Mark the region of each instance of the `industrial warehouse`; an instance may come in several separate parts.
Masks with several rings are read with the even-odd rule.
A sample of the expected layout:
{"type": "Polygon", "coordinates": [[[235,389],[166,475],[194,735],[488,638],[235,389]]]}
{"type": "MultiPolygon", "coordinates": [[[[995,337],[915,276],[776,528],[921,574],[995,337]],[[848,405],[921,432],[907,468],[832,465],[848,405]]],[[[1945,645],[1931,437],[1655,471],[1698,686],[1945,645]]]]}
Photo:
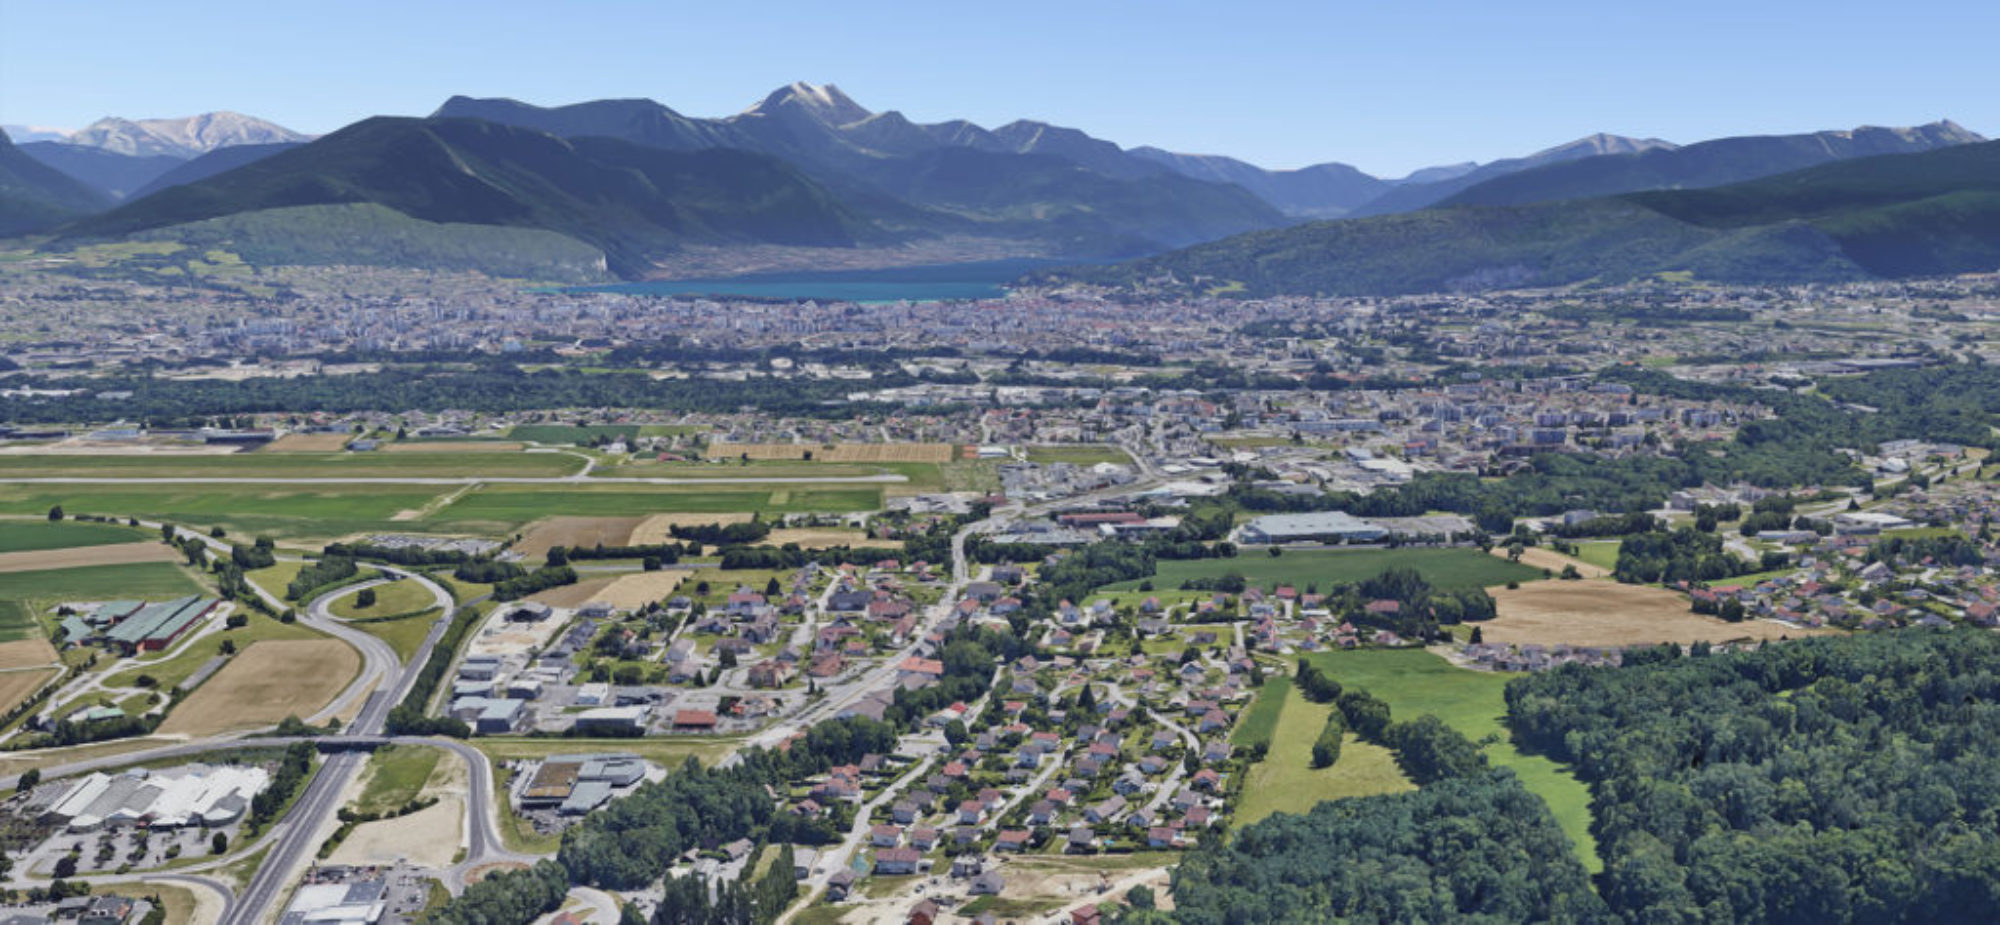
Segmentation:
{"type": "Polygon", "coordinates": [[[129,656],[138,652],[162,650],[215,611],[221,603],[218,599],[194,595],[163,602],[113,601],[97,604],[85,614],[65,616],[61,623],[64,641],[70,643],[101,641],[129,656]]]}
{"type": "Polygon", "coordinates": [[[43,813],[44,820],[64,824],[70,832],[92,832],[101,828],[140,825],[155,829],[224,826],[241,818],[255,796],[269,785],[270,774],[259,766],[192,766],[171,772],[153,773],[137,768],[112,777],[98,772],[82,778],[50,803],[43,813]]]}
{"type": "Polygon", "coordinates": [[[617,790],[631,787],[646,777],[647,763],[638,756],[624,753],[555,755],[543,761],[519,793],[519,804],[522,811],[554,809],[559,815],[572,816],[581,815],[607,802],[617,790]]]}
{"type": "Polygon", "coordinates": [[[1382,526],[1338,511],[1309,513],[1265,515],[1254,519],[1240,528],[1238,538],[1241,543],[1249,545],[1264,545],[1311,542],[1328,543],[1355,542],[1371,542],[1382,539],[1390,531],[1382,526]]]}

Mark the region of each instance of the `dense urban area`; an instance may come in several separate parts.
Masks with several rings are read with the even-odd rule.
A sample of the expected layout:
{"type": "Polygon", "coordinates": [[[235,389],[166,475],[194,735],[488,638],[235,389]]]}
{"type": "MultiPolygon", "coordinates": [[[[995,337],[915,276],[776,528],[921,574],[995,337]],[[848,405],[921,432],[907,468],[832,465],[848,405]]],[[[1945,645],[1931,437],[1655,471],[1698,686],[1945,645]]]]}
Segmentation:
{"type": "Polygon", "coordinates": [[[1368,298],[1248,297],[1213,279],[1026,285],[993,299],[874,302],[657,295],[388,268],[258,267],[126,242],[0,259],[0,892],[4,922],[281,925],[992,922],[1981,922],[2000,901],[2000,629],[1999,276],[1759,287],[1654,278],[1621,285],[1368,298]]]}

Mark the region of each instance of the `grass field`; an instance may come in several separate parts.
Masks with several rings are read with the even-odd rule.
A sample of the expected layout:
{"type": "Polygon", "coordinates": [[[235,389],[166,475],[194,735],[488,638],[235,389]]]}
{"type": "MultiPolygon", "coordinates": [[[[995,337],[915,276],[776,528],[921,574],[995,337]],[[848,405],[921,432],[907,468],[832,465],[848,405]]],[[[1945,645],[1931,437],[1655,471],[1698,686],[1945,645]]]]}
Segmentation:
{"type": "MultiPolygon", "coordinates": [[[[1483,750],[1493,764],[1512,769],[1527,788],[1543,797],[1588,869],[1595,873],[1603,868],[1590,830],[1589,790],[1560,764],[1541,756],[1522,753],[1511,744],[1503,721],[1505,716],[1504,687],[1513,674],[1458,669],[1434,654],[1419,650],[1356,650],[1315,653],[1306,657],[1345,686],[1363,688],[1390,704],[1394,721],[1406,721],[1429,712],[1476,742],[1495,737],[1483,750]]],[[[1305,749],[1310,749],[1310,736],[1318,734],[1316,725],[1308,735],[1305,749]]]]}
{"type": "Polygon", "coordinates": [[[850,443],[824,444],[760,443],[711,443],[705,453],[706,458],[714,459],[787,460],[802,460],[808,458],[815,462],[838,463],[947,463],[958,456],[959,449],[955,444],[937,443],[850,443]]]}
{"type": "Polygon", "coordinates": [[[1031,446],[1024,448],[1028,461],[1040,464],[1067,463],[1079,466],[1089,466],[1105,462],[1128,466],[1133,464],[1129,454],[1120,447],[1111,445],[1063,445],[1059,446],[1031,446]]]}
{"type": "Polygon", "coordinates": [[[1577,543],[1578,553],[1576,558],[1608,570],[1614,569],[1622,541],[1614,541],[1577,543]]]}
{"type": "MultiPolygon", "coordinates": [[[[197,918],[197,911],[200,903],[195,892],[187,887],[161,882],[142,882],[138,883],[116,883],[96,887],[92,893],[123,896],[134,899],[158,898],[164,917],[163,925],[193,925],[197,918]]],[[[208,910],[219,915],[220,909],[208,910]]]]}
{"type": "Polygon", "coordinates": [[[638,425],[572,425],[550,424],[526,424],[513,427],[507,435],[509,439],[547,444],[586,444],[605,437],[629,441],[638,436],[641,429],[638,425]]]}
{"type": "Polygon", "coordinates": [[[382,639],[389,644],[401,660],[408,662],[427,637],[440,612],[436,606],[404,618],[354,624],[356,628],[382,639]]]}
{"type": "Polygon", "coordinates": [[[723,464],[708,462],[663,462],[647,458],[635,458],[592,469],[592,478],[689,478],[722,481],[753,478],[860,477],[880,474],[892,466],[923,466],[935,471],[936,464],[904,463],[900,464],[856,465],[780,460],[752,460],[746,465],[733,460],[723,464]]]}
{"type": "Polygon", "coordinates": [[[1331,768],[1311,768],[1311,749],[1333,708],[1331,704],[1314,704],[1287,684],[1267,758],[1252,767],[1232,824],[1238,827],[1251,824],[1275,812],[1305,813],[1321,801],[1404,791],[1412,788],[1386,748],[1362,742],[1350,734],[1344,739],[1340,758],[1331,768]]]}
{"type": "Polygon", "coordinates": [[[1249,709],[1245,710],[1231,734],[1230,740],[1233,746],[1241,748],[1270,742],[1277,728],[1281,713],[1294,685],[1290,676],[1269,677],[1249,709]]]}
{"type": "Polygon", "coordinates": [[[35,514],[59,503],[72,512],[141,517],[186,525],[223,526],[238,535],[268,535],[278,538],[329,539],[359,532],[387,532],[410,527],[394,520],[399,512],[419,509],[450,490],[450,486],[335,484],[304,486],[256,485],[227,486],[158,484],[22,485],[0,485],[0,513],[35,514]]]}
{"type": "Polygon", "coordinates": [[[401,579],[372,587],[376,596],[375,603],[369,607],[360,607],[358,601],[361,590],[357,589],[334,600],[328,608],[335,616],[345,619],[353,619],[411,614],[435,606],[434,597],[428,588],[414,579],[401,579]]]}
{"type": "Polygon", "coordinates": [[[0,642],[14,642],[24,640],[38,639],[42,637],[42,631],[31,608],[18,601],[0,600],[0,642]]]}
{"type": "Polygon", "coordinates": [[[25,521],[0,521],[0,554],[19,552],[109,545],[159,539],[157,533],[118,525],[69,521],[52,522],[47,520],[25,521]]]}
{"type": "Polygon", "coordinates": [[[744,511],[771,513],[806,513],[868,511],[881,508],[881,490],[876,487],[812,487],[712,490],[697,486],[661,486],[649,489],[617,485],[540,486],[534,485],[494,485],[470,491],[438,512],[433,521],[444,524],[472,522],[523,524],[549,516],[629,517],[660,513],[722,513],[744,511]]]}
{"type": "Polygon", "coordinates": [[[359,812],[382,814],[401,808],[419,795],[439,765],[443,752],[437,748],[405,745],[390,745],[373,752],[366,767],[363,789],[352,805],[359,812]]]}
{"type": "Polygon", "coordinates": [[[280,561],[271,567],[252,571],[245,573],[246,578],[258,587],[278,598],[283,599],[289,584],[306,565],[304,561],[280,561]]]}
{"type": "Polygon", "coordinates": [[[361,658],[351,647],[334,639],[259,642],[243,650],[175,708],[157,730],[162,734],[207,735],[274,724],[288,716],[308,717],[332,700],[359,672],[361,658]]]}
{"type": "Polygon", "coordinates": [[[204,588],[179,566],[171,563],[140,563],[136,564],[89,566],[39,571],[0,573],[0,600],[41,602],[96,601],[129,598],[161,599],[204,592],[204,588]]]}
{"type": "MultiPolygon", "coordinates": [[[[1241,574],[1253,588],[1291,585],[1302,590],[1310,584],[1317,584],[1321,591],[1330,591],[1333,585],[1360,581],[1393,567],[1412,567],[1434,586],[1443,589],[1485,587],[1540,578],[1542,572],[1467,548],[1428,548],[1372,549],[1346,550],[1288,550],[1276,558],[1260,553],[1244,553],[1233,558],[1160,561],[1157,574],[1150,579],[1156,589],[1174,589],[1190,578],[1215,578],[1231,573],[1241,574]]],[[[1110,591],[1137,590],[1141,579],[1105,586],[1110,591]]]]}
{"type": "Polygon", "coordinates": [[[30,476],[61,472],[67,475],[112,478],[232,477],[237,478],[335,478],[558,477],[582,471],[583,459],[559,453],[483,452],[470,451],[455,453],[321,453],[309,452],[245,453],[191,457],[135,455],[0,456],[0,476],[30,476]]]}

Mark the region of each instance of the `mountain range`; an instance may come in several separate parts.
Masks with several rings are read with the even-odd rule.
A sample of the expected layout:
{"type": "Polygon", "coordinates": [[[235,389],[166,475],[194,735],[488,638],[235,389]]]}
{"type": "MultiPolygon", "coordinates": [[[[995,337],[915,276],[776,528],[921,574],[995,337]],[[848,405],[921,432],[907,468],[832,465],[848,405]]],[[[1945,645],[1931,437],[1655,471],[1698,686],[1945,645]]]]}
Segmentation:
{"type": "Polygon", "coordinates": [[[1283,294],[1358,295],[1561,285],[1589,281],[1615,282],[1666,274],[1737,284],[1838,281],[2000,270],[2000,142],[1976,142],[1916,152],[1847,159],[1743,182],[1697,189],[1668,189],[1501,205],[1461,205],[1400,214],[1314,223],[1230,238],[1134,262],[1046,273],[1039,282],[1081,281],[1195,292],[1233,291],[1252,296],[1283,294]]]}
{"type": "MultiPolygon", "coordinates": [[[[990,129],[964,120],[919,124],[894,111],[872,112],[833,86],[794,82],[727,118],[691,118],[650,99],[611,99],[547,108],[506,99],[453,96],[427,118],[375,118],[316,139],[232,112],[162,120],[105,119],[62,139],[8,146],[6,233],[56,230],[60,240],[192,233],[246,250],[310,262],[347,262],[362,232],[400,228],[423,248],[364,247],[371,260],[412,262],[472,250],[447,238],[508,233],[509,250],[530,253],[536,266],[600,264],[625,277],[671,273],[670,256],[691,246],[805,248],[788,259],[812,263],[813,248],[897,252],[1117,260],[1189,248],[1129,266],[1195,271],[1223,254],[1276,253],[1246,284],[1258,291],[1457,286],[1572,276],[1526,261],[1486,261],[1493,246],[1511,256],[1521,228],[1574,221],[1568,232],[1634,234],[1631,212],[1687,223],[1622,194],[1720,186],[1851,159],[1944,150],[1984,140],[1955,124],[1721,139],[1682,146],[1658,139],[1598,134],[1511,160],[1438,166],[1387,180],[1339,163],[1272,171],[1233,158],[1118,145],[1075,129],[1022,119],[990,129]],[[1442,249],[1428,272],[1402,272],[1384,243],[1398,235],[1442,249]],[[319,242],[304,223],[336,215],[353,233],[319,242]],[[1596,203],[1559,209],[1565,199],[1596,203]]],[[[1648,256],[1671,262],[1675,248],[1649,245],[1648,256]]]]}

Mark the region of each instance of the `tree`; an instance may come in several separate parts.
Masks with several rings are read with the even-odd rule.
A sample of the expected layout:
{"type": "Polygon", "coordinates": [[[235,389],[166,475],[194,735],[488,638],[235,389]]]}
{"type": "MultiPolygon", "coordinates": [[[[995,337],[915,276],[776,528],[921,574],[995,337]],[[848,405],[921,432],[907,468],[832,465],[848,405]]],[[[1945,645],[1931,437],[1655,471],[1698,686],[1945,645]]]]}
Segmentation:
{"type": "Polygon", "coordinates": [[[226,656],[236,654],[237,648],[234,639],[223,639],[218,649],[218,654],[226,656]]]}
{"type": "Polygon", "coordinates": [[[1480,627],[1475,626],[1472,630],[1469,641],[1473,645],[1483,644],[1483,633],[1480,627]]]}
{"type": "Polygon", "coordinates": [[[55,879],[65,879],[76,875],[78,863],[76,853],[70,853],[63,856],[56,862],[53,872],[55,879]]]}
{"type": "Polygon", "coordinates": [[[358,608],[364,609],[373,607],[377,601],[377,597],[375,589],[371,587],[363,589],[357,593],[356,604],[358,608]]]}
{"type": "Polygon", "coordinates": [[[41,777],[41,772],[39,768],[30,768],[19,775],[17,786],[17,792],[26,792],[32,790],[39,784],[41,777]]]}
{"type": "Polygon", "coordinates": [[[223,832],[218,831],[213,834],[211,838],[211,854],[219,855],[227,852],[229,841],[227,835],[223,832]]]}
{"type": "Polygon", "coordinates": [[[782,590],[780,584],[774,575],[767,582],[764,591],[765,598],[774,598],[780,595],[782,590]]]}
{"type": "Polygon", "coordinates": [[[1283,551],[1282,547],[1274,546],[1268,547],[1268,555],[1272,558],[1282,557],[1283,551]]]}
{"type": "Polygon", "coordinates": [[[64,513],[63,508],[59,505],[55,505],[50,508],[47,516],[49,521],[60,521],[64,519],[64,513]]]}

